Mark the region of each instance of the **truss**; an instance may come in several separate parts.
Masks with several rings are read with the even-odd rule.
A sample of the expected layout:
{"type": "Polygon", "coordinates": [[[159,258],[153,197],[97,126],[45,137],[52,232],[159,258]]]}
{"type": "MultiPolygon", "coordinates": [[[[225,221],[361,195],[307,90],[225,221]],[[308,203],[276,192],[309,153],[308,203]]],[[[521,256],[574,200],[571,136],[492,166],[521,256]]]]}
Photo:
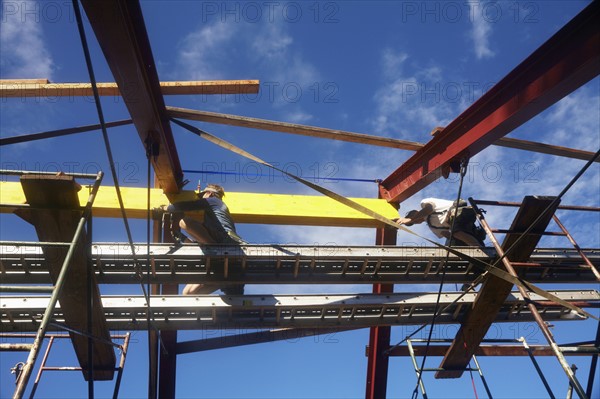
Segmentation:
{"type": "MultiPolygon", "coordinates": [[[[383,295],[369,294],[347,295],[256,295],[234,296],[197,296],[193,297],[171,296],[151,297],[150,307],[143,296],[103,296],[102,301],[107,324],[111,330],[148,330],[147,313],[150,308],[152,324],[161,330],[254,328],[291,327],[313,328],[332,327],[348,328],[399,325],[411,325],[425,323],[432,317],[436,307],[437,293],[395,293],[383,295]]],[[[3,297],[1,311],[2,331],[36,331],[41,317],[49,302],[49,297],[15,297],[3,297]]],[[[439,323],[457,323],[476,298],[476,293],[459,293],[445,292],[439,304],[447,309],[436,318],[439,323]]],[[[496,322],[524,322],[533,321],[525,302],[518,292],[513,292],[501,307],[496,322]]],[[[531,295],[546,321],[583,319],[572,313],[569,309],[549,303],[542,297],[531,295]]],[[[552,293],[567,301],[575,303],[583,307],[600,305],[600,294],[593,290],[583,291],[553,291],[552,293]]],[[[53,317],[54,325],[65,323],[59,306],[53,317]]]]}
{"type": "MultiPolygon", "coordinates": [[[[449,283],[469,283],[482,272],[467,261],[436,247],[366,247],[258,245],[236,246],[201,246],[190,244],[177,247],[167,244],[136,244],[135,251],[142,269],[137,271],[130,246],[124,243],[94,243],[91,247],[91,257],[98,283],[121,284],[137,284],[142,272],[145,280],[154,283],[179,283],[202,282],[219,283],[288,284],[308,283],[339,284],[369,284],[378,283],[411,284],[440,283],[442,268],[445,264],[445,281],[449,283]]],[[[579,253],[574,248],[540,248],[535,250],[528,262],[519,265],[520,276],[531,282],[565,283],[584,283],[594,280],[591,268],[585,266],[579,253]]],[[[14,284],[51,283],[47,263],[41,246],[30,243],[20,243],[16,245],[4,245],[0,244],[0,273],[3,282],[14,284]]],[[[493,249],[464,248],[460,251],[471,257],[488,262],[494,254],[493,249]]],[[[597,268],[600,264],[600,250],[587,248],[584,252],[597,268]]]]}

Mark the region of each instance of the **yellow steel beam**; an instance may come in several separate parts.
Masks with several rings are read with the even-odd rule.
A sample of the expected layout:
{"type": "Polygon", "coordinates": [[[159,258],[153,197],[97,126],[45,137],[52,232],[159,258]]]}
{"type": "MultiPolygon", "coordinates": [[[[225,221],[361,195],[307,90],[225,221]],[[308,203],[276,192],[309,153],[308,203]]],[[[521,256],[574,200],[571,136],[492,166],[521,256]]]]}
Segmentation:
{"type": "MultiPolygon", "coordinates": [[[[303,225],[359,227],[376,227],[381,224],[365,215],[324,196],[269,194],[227,192],[225,200],[236,223],[303,225]]],[[[121,187],[122,194],[127,216],[131,218],[146,218],[147,192],[146,188],[121,187]]],[[[102,186],[94,203],[93,215],[97,217],[121,217],[115,187],[102,186]]],[[[0,182],[0,201],[3,205],[0,212],[12,212],[14,208],[5,205],[26,203],[20,183],[14,182],[0,182]]],[[[356,202],[389,218],[397,217],[397,211],[384,200],[371,198],[351,198],[356,202]]],[[[169,204],[169,200],[160,189],[151,189],[151,207],[169,204]]],[[[177,194],[168,194],[172,202],[176,202],[195,199],[195,192],[187,190],[177,194]]],[[[79,191],[80,203],[84,205],[88,195],[86,188],[79,191]]]]}
{"type": "MultiPolygon", "coordinates": [[[[29,79],[25,80],[0,80],[0,98],[25,97],[62,97],[93,96],[91,83],[52,83],[44,79],[29,79]]],[[[253,94],[259,91],[259,80],[217,80],[215,81],[180,81],[160,82],[161,91],[162,95],[187,95],[210,94],[253,94]]],[[[99,96],[121,96],[120,90],[116,83],[97,83],[99,96]]],[[[131,86],[131,91],[139,90],[137,87],[131,86]]]]}

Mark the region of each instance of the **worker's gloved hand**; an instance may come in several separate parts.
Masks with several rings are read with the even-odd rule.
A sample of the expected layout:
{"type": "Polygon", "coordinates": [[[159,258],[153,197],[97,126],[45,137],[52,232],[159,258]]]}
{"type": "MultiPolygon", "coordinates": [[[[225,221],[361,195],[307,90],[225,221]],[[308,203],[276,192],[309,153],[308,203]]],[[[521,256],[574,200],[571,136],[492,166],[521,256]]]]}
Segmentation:
{"type": "Polygon", "coordinates": [[[166,212],[166,207],[165,205],[161,205],[161,206],[153,208],[152,209],[152,219],[155,220],[160,220],[162,219],[162,215],[166,212]]]}

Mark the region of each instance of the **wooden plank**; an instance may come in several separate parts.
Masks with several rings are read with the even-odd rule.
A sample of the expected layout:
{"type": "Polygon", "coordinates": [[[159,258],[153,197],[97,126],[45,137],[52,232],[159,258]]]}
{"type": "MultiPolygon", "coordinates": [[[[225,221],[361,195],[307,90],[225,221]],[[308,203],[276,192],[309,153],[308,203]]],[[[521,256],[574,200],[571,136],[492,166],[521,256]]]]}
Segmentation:
{"type": "MultiPolygon", "coordinates": [[[[23,217],[34,225],[41,242],[71,242],[81,216],[81,211],[60,210],[76,207],[80,204],[77,192],[79,186],[71,176],[57,176],[25,175],[20,179],[28,203],[33,206],[57,208],[50,210],[20,210],[23,217]]],[[[86,299],[88,295],[87,239],[85,233],[79,239],[69,272],[59,298],[66,325],[77,331],[87,331],[89,317],[92,317],[92,335],[108,342],[112,341],[106,322],[98,286],[92,273],[92,282],[93,314],[88,315],[86,299]]],[[[109,380],[113,378],[116,359],[112,345],[96,340],[93,345],[94,380],[109,380]]],[[[56,282],[68,249],[56,247],[43,248],[48,263],[52,282],[56,282]]],[[[82,368],[84,378],[88,378],[88,338],[71,332],[70,334],[77,358],[82,368]]]]}
{"type": "MultiPolygon", "coordinates": [[[[330,226],[357,227],[378,227],[380,223],[363,214],[324,196],[269,194],[232,192],[226,191],[225,201],[229,208],[236,223],[330,226]]],[[[145,219],[147,215],[147,192],[145,188],[121,187],[127,217],[145,219]]],[[[98,192],[93,209],[93,216],[98,217],[121,217],[115,188],[110,186],[102,186],[98,192]]],[[[26,199],[20,184],[13,182],[0,182],[1,200],[3,205],[24,203],[26,199]]],[[[160,189],[151,189],[151,208],[170,203],[195,199],[195,193],[189,190],[166,197],[160,189]]],[[[362,205],[389,218],[394,218],[398,215],[395,208],[382,199],[368,198],[350,198],[362,205]]],[[[87,191],[82,189],[79,193],[79,200],[82,204],[87,198],[87,191]]],[[[12,212],[15,208],[1,207],[0,212],[12,212]]]]}
{"type": "Polygon", "coordinates": [[[0,85],[19,84],[46,84],[50,83],[48,79],[0,79],[0,85]]]}
{"type": "Polygon", "coordinates": [[[170,125],[166,113],[156,68],[146,30],[143,16],[139,2],[133,1],[103,1],[83,0],[82,5],[110,68],[136,128],[143,146],[140,150],[145,151],[148,140],[158,146],[159,154],[151,157],[153,168],[163,190],[168,193],[178,193],[182,184],[183,174],[170,125]]]}
{"type": "MultiPolygon", "coordinates": [[[[462,320],[460,328],[439,367],[446,369],[436,373],[436,378],[459,378],[497,316],[503,303],[511,292],[512,284],[490,274],[484,282],[478,295],[472,307],[462,320]]],[[[507,234],[502,245],[504,251],[512,247],[521,235],[515,232],[524,232],[553,201],[554,197],[542,197],[528,196],[524,199],[509,229],[516,233],[507,234]]],[[[527,236],[519,241],[507,257],[511,262],[524,262],[529,259],[550,221],[559,203],[558,200],[553,206],[540,220],[527,236]]],[[[501,262],[498,266],[505,270],[501,262]]]]}
{"type": "Polygon", "coordinates": [[[166,107],[168,115],[172,117],[207,122],[264,130],[294,134],[331,139],[362,144],[367,144],[409,150],[417,150],[423,146],[423,144],[402,140],[344,131],[277,121],[219,113],[202,111],[173,107],[166,107]]]}
{"type": "MultiPolygon", "coordinates": [[[[15,98],[34,97],[41,98],[93,96],[92,88],[90,83],[51,83],[46,79],[39,80],[34,79],[30,80],[0,80],[0,98],[15,98]]],[[[254,94],[259,92],[259,80],[214,80],[212,81],[175,81],[159,82],[162,95],[203,95],[254,94]]],[[[97,83],[98,92],[100,96],[122,96],[117,83],[111,82],[97,83]]]]}

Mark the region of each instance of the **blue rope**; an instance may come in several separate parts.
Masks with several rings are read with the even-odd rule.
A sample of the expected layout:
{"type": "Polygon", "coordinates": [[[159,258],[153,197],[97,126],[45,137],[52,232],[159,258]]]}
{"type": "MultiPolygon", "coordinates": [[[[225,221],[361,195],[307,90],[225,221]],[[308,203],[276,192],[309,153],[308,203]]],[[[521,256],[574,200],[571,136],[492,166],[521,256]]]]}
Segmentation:
{"type": "MultiPolygon", "coordinates": [[[[275,175],[271,174],[248,173],[234,172],[213,171],[203,170],[183,170],[184,173],[201,174],[226,175],[244,176],[251,177],[275,177],[275,175]]],[[[340,177],[336,178],[326,177],[305,177],[299,176],[305,179],[319,180],[332,181],[349,181],[356,182],[379,183],[383,180],[380,179],[366,179],[344,178],[340,177]]],[[[284,177],[282,175],[276,177],[284,177]]]]}

